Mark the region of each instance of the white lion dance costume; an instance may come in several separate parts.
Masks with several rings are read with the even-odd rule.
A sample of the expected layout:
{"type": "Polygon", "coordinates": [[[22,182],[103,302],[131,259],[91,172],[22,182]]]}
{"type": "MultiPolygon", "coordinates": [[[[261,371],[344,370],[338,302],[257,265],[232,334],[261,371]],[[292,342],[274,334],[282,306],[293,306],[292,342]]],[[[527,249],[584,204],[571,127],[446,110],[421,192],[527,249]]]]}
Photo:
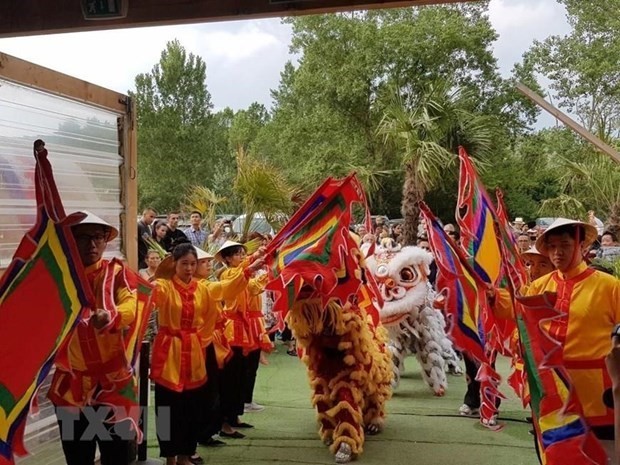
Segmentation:
{"type": "Polygon", "coordinates": [[[428,281],[429,267],[433,259],[432,255],[421,248],[410,246],[405,247],[389,246],[377,248],[374,254],[367,259],[368,265],[375,277],[384,300],[384,305],[380,312],[382,324],[388,329],[389,340],[388,345],[392,355],[394,378],[394,387],[398,386],[401,375],[404,370],[404,359],[408,353],[414,353],[423,369],[423,378],[436,396],[443,396],[447,387],[446,369],[455,374],[462,374],[457,355],[445,331],[446,323],[442,312],[434,307],[438,296],[428,281]]]}
{"type": "Polygon", "coordinates": [[[332,300],[325,308],[320,298],[302,298],[298,298],[288,314],[287,321],[304,353],[303,360],[307,364],[312,391],[312,403],[317,408],[320,437],[335,455],[336,463],[346,463],[362,453],[365,434],[376,434],[382,430],[385,414],[385,403],[391,396],[391,386],[392,374],[390,356],[385,344],[385,330],[374,325],[366,310],[371,303],[362,290],[356,302],[350,302],[343,306],[332,300]]]}

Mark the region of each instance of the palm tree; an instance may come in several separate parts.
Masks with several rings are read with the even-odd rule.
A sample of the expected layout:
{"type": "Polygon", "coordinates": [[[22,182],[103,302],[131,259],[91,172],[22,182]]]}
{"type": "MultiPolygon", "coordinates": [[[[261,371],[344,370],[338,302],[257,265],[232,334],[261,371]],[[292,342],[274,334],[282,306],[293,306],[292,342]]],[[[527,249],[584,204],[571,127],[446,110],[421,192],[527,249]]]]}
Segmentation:
{"type": "Polygon", "coordinates": [[[204,186],[193,186],[189,188],[185,198],[185,210],[190,211],[197,211],[201,213],[203,219],[202,223],[208,230],[212,230],[216,219],[216,210],[220,204],[226,201],[226,198],[218,195],[211,189],[204,186]]]}
{"type": "Polygon", "coordinates": [[[593,152],[577,162],[564,157],[559,157],[558,170],[564,174],[560,177],[563,188],[563,192],[558,198],[545,201],[542,206],[541,211],[549,212],[550,208],[564,205],[581,206],[573,211],[566,212],[559,207],[558,211],[563,214],[572,213],[576,216],[568,217],[585,217],[586,205],[604,214],[608,215],[606,225],[609,230],[617,235],[620,230],[620,170],[616,162],[605,155],[593,152]]]}
{"type": "Polygon", "coordinates": [[[377,131],[383,137],[386,144],[390,144],[402,154],[402,161],[405,171],[401,209],[404,220],[403,232],[406,244],[415,244],[419,213],[418,204],[430,190],[438,186],[449,168],[455,163],[458,146],[463,145],[472,156],[483,155],[491,148],[495,132],[495,125],[493,119],[471,111],[474,100],[473,94],[446,81],[438,80],[429,84],[419,92],[396,89],[386,107],[377,131]]]}
{"type": "Polygon", "coordinates": [[[238,147],[236,152],[237,174],[234,181],[233,192],[241,201],[244,208],[245,220],[241,237],[247,238],[254,216],[259,212],[264,214],[266,219],[274,229],[278,229],[282,224],[285,215],[290,214],[294,206],[293,200],[298,191],[290,185],[281,171],[266,162],[248,154],[242,147],[238,147]]]}

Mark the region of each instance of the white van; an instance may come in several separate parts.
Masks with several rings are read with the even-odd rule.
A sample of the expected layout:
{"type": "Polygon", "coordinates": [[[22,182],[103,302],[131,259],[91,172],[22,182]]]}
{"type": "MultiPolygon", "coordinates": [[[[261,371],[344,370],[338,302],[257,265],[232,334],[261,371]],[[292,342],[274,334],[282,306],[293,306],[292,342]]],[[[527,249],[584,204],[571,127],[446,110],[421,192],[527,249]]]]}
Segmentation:
{"type": "MultiPolygon", "coordinates": [[[[259,212],[255,214],[252,220],[249,231],[252,232],[257,232],[264,235],[275,235],[275,232],[272,226],[267,220],[264,214],[259,212]]],[[[245,224],[246,219],[246,215],[242,214],[235,219],[232,224],[233,231],[239,234],[243,232],[245,224]]]]}

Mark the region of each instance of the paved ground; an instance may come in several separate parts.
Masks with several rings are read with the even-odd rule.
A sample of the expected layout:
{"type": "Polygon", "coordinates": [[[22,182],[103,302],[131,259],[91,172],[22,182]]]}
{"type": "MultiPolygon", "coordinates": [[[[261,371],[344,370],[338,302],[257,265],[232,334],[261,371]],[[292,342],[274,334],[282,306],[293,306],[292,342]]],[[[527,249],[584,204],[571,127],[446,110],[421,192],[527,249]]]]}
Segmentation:
{"type": "MultiPolygon", "coordinates": [[[[464,377],[451,377],[448,395],[443,398],[435,398],[422,382],[415,359],[408,360],[409,371],[388,406],[389,414],[385,432],[367,440],[364,453],[358,462],[362,465],[394,465],[407,464],[442,465],[448,464],[469,465],[499,464],[532,465],[537,463],[532,438],[528,433],[529,425],[524,422],[525,414],[513,393],[506,387],[502,390],[509,398],[504,402],[500,418],[506,427],[500,432],[491,432],[479,426],[477,421],[461,417],[455,413],[461,404],[465,383],[464,377]]],[[[270,365],[260,367],[254,399],[267,407],[264,411],[244,415],[243,420],[255,425],[255,429],[249,430],[247,439],[227,441],[227,445],[219,448],[198,448],[206,463],[215,464],[332,464],[334,459],[318,438],[314,412],[310,405],[310,392],[303,363],[294,357],[288,356],[280,345],[279,352],[270,356],[270,365]]],[[[159,453],[151,424],[149,456],[156,458],[159,453]]],[[[497,367],[506,375],[508,363],[502,360],[497,367]]]]}

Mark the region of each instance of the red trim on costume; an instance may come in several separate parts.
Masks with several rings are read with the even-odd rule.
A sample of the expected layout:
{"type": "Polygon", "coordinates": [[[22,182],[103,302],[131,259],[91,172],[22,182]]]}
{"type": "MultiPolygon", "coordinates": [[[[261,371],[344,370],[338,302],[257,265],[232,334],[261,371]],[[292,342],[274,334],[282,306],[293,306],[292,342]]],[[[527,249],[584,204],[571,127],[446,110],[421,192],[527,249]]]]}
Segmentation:
{"type": "MultiPolygon", "coordinates": [[[[189,379],[191,374],[192,358],[191,334],[196,333],[196,329],[192,327],[195,314],[195,307],[194,296],[197,286],[197,281],[193,281],[187,286],[183,286],[173,280],[173,285],[175,289],[181,297],[181,314],[180,325],[181,329],[175,337],[181,337],[181,369],[180,378],[185,387],[186,385],[183,381],[189,379]]],[[[168,328],[165,329],[172,335],[171,331],[175,331],[168,328]]]]}
{"type": "Polygon", "coordinates": [[[584,360],[564,360],[563,365],[568,369],[606,369],[605,358],[600,359],[584,360]]]}

